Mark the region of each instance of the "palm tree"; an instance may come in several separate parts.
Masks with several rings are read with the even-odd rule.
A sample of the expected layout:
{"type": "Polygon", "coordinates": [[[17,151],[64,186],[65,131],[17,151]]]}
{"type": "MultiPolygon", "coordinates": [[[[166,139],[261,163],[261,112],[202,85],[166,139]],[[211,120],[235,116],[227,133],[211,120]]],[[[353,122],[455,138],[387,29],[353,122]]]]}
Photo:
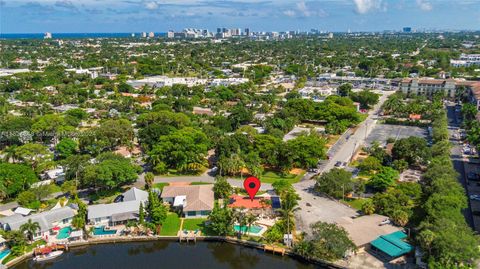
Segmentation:
{"type": "Polygon", "coordinates": [[[38,222],[34,222],[30,219],[28,219],[28,221],[20,226],[20,230],[25,233],[26,233],[29,240],[32,241],[33,241],[34,234],[35,234],[37,230],[40,230],[40,226],[38,222]]]}
{"type": "Polygon", "coordinates": [[[258,220],[258,216],[254,214],[250,213],[248,213],[245,218],[245,221],[248,228],[247,230],[250,231],[251,226],[258,220]]]}
{"type": "Polygon", "coordinates": [[[144,175],[144,177],[145,183],[148,189],[150,189],[153,185],[154,180],[154,176],[153,173],[149,172],[144,175]]]}
{"type": "Polygon", "coordinates": [[[294,225],[294,212],[300,209],[298,206],[298,196],[295,192],[291,191],[288,191],[284,196],[282,199],[282,207],[280,210],[280,212],[287,223],[287,234],[291,234],[290,224],[291,222],[293,227],[294,225]]]}
{"type": "Polygon", "coordinates": [[[239,230],[237,236],[240,238],[243,232],[243,227],[246,226],[246,216],[244,210],[244,208],[240,208],[240,209],[234,211],[234,218],[237,223],[238,221],[239,226],[239,230]]]}

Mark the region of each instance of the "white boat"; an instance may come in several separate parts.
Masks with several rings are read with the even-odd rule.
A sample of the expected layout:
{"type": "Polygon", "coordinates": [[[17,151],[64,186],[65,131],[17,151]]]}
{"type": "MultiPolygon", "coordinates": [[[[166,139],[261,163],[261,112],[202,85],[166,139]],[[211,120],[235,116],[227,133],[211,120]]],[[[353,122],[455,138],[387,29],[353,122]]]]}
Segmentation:
{"type": "Polygon", "coordinates": [[[50,260],[54,259],[63,254],[63,251],[58,250],[45,254],[39,255],[33,258],[34,261],[39,262],[50,260]]]}

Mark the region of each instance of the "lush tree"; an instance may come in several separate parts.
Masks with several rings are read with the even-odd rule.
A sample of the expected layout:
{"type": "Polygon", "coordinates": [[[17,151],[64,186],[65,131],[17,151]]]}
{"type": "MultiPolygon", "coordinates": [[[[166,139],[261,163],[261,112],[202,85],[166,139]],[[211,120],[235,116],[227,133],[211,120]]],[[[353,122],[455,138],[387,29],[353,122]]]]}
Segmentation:
{"type": "Polygon", "coordinates": [[[371,214],[375,213],[375,207],[371,199],[366,199],[362,204],[361,210],[367,215],[371,215],[371,214]]]}
{"type": "Polygon", "coordinates": [[[347,253],[356,249],[355,245],[351,240],[345,230],[335,224],[320,222],[311,225],[312,229],[312,239],[303,241],[299,247],[295,248],[295,251],[307,258],[314,259],[333,261],[337,260],[345,256],[347,253]]]}
{"type": "Polygon", "coordinates": [[[354,101],[360,103],[360,107],[363,109],[368,109],[379,102],[379,95],[367,89],[362,90],[362,91],[350,94],[350,98],[354,101]]]}
{"type": "Polygon", "coordinates": [[[133,182],[138,178],[138,174],[142,169],[138,166],[132,164],[130,160],[119,155],[111,154],[102,154],[97,159],[98,163],[86,166],[82,176],[82,183],[88,186],[104,188],[108,189],[118,187],[133,182]]]}
{"type": "Polygon", "coordinates": [[[426,142],[423,138],[417,137],[410,137],[406,138],[400,139],[394,144],[392,151],[392,155],[394,159],[402,159],[406,161],[411,165],[415,165],[427,160],[430,154],[429,149],[426,142]]]}
{"type": "Polygon", "coordinates": [[[3,190],[1,190],[3,197],[13,197],[22,191],[28,189],[30,185],[38,181],[38,179],[36,175],[30,167],[24,165],[16,164],[4,163],[0,163],[0,184],[3,190]]]}
{"type": "Polygon", "coordinates": [[[398,171],[390,167],[382,167],[379,173],[375,174],[368,182],[368,186],[369,186],[378,191],[383,191],[389,187],[395,185],[397,179],[398,179],[399,175],[398,171]]]}
{"type": "Polygon", "coordinates": [[[283,196],[287,193],[294,190],[292,184],[289,180],[285,179],[279,179],[272,183],[272,186],[275,191],[277,194],[278,195],[282,197],[283,196]]]}
{"type": "Polygon", "coordinates": [[[376,171],[381,169],[382,165],[381,161],[378,159],[372,156],[369,156],[360,162],[358,166],[359,169],[364,172],[371,172],[376,171]]]}
{"type": "Polygon", "coordinates": [[[353,190],[354,185],[352,179],[352,174],[344,169],[334,168],[329,171],[322,174],[316,178],[315,190],[326,194],[333,197],[340,199],[353,190]]]}
{"type": "Polygon", "coordinates": [[[220,177],[216,177],[215,182],[213,187],[214,195],[215,193],[215,198],[220,199],[225,199],[229,197],[232,193],[233,192],[233,188],[229,183],[225,177],[219,176],[220,177]]]}
{"type": "Polygon", "coordinates": [[[149,153],[152,164],[155,165],[160,162],[164,162],[167,166],[167,167],[177,169],[181,171],[199,171],[204,166],[209,142],[205,134],[200,130],[192,128],[185,128],[176,131],[171,134],[161,137],[159,143],[153,146],[153,148],[149,153]]]}
{"type": "Polygon", "coordinates": [[[215,203],[214,208],[207,219],[210,221],[210,226],[211,230],[217,235],[221,236],[232,235],[234,232],[233,227],[234,221],[234,217],[233,210],[227,206],[226,202],[223,207],[215,203]]]}
{"type": "Polygon", "coordinates": [[[55,147],[58,154],[58,157],[62,159],[66,158],[75,154],[78,148],[78,144],[75,140],[68,138],[64,138],[60,140],[60,141],[55,147]]]}
{"type": "Polygon", "coordinates": [[[345,96],[349,96],[351,92],[353,87],[352,86],[350,83],[345,83],[341,85],[337,88],[338,95],[345,97],[345,96]]]}
{"type": "Polygon", "coordinates": [[[44,146],[40,144],[34,143],[29,143],[15,148],[15,153],[18,159],[25,163],[27,165],[31,166],[35,171],[40,172],[49,167],[53,165],[52,155],[50,151],[44,146]]]}
{"type": "Polygon", "coordinates": [[[152,191],[149,191],[148,201],[147,208],[146,207],[148,214],[150,223],[152,223],[156,228],[157,226],[157,233],[160,226],[162,225],[166,218],[168,213],[168,210],[165,205],[161,202],[160,202],[158,197],[156,193],[152,191]]]}
{"type": "Polygon", "coordinates": [[[326,143],[325,139],[316,134],[312,134],[308,135],[301,135],[294,139],[287,141],[286,146],[283,152],[284,163],[279,163],[284,167],[289,167],[291,163],[295,167],[308,168],[315,167],[320,159],[324,159],[326,156],[326,149],[325,145],[326,143]]]}

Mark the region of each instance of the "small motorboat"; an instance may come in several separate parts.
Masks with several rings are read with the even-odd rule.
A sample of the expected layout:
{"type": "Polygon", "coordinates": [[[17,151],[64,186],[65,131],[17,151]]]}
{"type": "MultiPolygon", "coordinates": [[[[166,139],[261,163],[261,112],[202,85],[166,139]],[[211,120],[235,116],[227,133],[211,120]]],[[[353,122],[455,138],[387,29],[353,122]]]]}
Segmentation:
{"type": "Polygon", "coordinates": [[[52,251],[45,254],[41,254],[34,257],[33,259],[35,262],[39,262],[51,260],[56,258],[63,254],[63,251],[59,250],[54,250],[56,251],[52,251]]]}

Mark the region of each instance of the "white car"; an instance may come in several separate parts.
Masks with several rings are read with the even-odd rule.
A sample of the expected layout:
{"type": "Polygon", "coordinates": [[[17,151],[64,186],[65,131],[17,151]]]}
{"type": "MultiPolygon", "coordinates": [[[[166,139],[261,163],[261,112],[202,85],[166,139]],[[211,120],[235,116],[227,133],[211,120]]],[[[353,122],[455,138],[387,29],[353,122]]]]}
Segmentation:
{"type": "Polygon", "coordinates": [[[480,195],[472,194],[474,195],[470,195],[470,199],[473,200],[480,201],[480,195]]]}
{"type": "Polygon", "coordinates": [[[379,225],[381,226],[384,225],[390,224],[391,222],[389,218],[386,219],[385,218],[382,222],[381,221],[379,225]]]}

